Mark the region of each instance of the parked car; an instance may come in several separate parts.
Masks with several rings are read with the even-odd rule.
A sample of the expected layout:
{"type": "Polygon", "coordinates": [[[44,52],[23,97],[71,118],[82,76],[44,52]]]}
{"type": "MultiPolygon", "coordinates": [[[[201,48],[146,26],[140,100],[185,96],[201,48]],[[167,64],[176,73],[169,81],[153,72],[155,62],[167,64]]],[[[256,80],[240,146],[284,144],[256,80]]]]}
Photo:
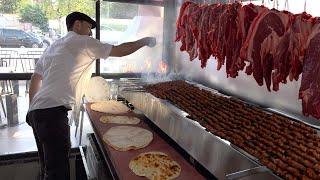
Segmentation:
{"type": "Polygon", "coordinates": [[[43,47],[43,43],[42,40],[22,30],[16,29],[14,29],[0,28],[0,47],[22,47],[35,48],[39,48],[43,47]]]}
{"type": "Polygon", "coordinates": [[[41,47],[46,48],[52,44],[53,42],[53,40],[52,39],[41,34],[37,34],[33,32],[30,32],[29,34],[36,38],[41,40],[43,45],[43,46],[41,47]]]}

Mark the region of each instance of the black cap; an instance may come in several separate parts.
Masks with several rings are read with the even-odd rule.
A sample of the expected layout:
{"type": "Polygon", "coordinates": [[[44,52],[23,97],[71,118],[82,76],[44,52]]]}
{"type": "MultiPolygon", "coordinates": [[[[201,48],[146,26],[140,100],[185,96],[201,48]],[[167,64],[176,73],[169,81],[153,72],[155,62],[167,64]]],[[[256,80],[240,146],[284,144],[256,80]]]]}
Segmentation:
{"type": "Polygon", "coordinates": [[[97,25],[95,21],[87,15],[83,13],[79,12],[73,12],[68,15],[67,14],[66,21],[67,29],[70,30],[76,20],[85,21],[86,21],[92,25],[92,29],[94,29],[96,26],[97,25]]]}

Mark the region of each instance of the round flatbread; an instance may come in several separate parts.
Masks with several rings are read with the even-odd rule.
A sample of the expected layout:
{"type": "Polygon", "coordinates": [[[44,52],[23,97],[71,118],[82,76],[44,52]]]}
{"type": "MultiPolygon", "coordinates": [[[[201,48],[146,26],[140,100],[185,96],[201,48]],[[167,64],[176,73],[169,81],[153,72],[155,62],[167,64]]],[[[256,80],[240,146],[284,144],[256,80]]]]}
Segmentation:
{"type": "Polygon", "coordinates": [[[115,149],[119,151],[125,151],[138,149],[146,147],[152,140],[153,138],[153,134],[149,131],[145,129],[139,127],[129,126],[117,126],[110,128],[103,136],[103,140],[109,145],[115,149]]]}
{"type": "Polygon", "coordinates": [[[88,86],[85,90],[85,96],[87,101],[90,102],[97,102],[109,100],[110,96],[109,89],[110,91],[110,86],[107,81],[103,78],[99,76],[95,76],[90,79],[88,86]]]}
{"type": "Polygon", "coordinates": [[[181,168],[179,164],[175,161],[170,158],[167,154],[160,152],[146,152],[148,153],[143,153],[132,159],[129,164],[129,168],[137,175],[140,176],[144,176],[150,179],[154,180],[159,179],[164,180],[169,179],[173,179],[177,178],[180,174],[181,172],[181,168]]]}
{"type": "Polygon", "coordinates": [[[140,121],[140,119],[136,117],[126,116],[101,116],[100,119],[101,122],[106,123],[124,124],[138,124],[140,121]]]}
{"type": "Polygon", "coordinates": [[[118,101],[113,100],[109,100],[109,101],[96,102],[96,103],[91,104],[91,109],[95,111],[106,113],[115,114],[120,114],[127,113],[129,110],[129,108],[124,104],[118,101]]]}

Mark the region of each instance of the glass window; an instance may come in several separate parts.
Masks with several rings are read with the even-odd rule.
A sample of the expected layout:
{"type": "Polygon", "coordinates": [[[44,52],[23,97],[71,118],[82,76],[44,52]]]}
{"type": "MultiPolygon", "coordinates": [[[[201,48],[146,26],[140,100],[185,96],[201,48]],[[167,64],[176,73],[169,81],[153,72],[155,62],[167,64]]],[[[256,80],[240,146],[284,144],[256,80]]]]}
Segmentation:
{"type": "Polygon", "coordinates": [[[107,2],[103,1],[101,4],[101,24],[100,37],[101,41],[115,45],[136,40],[148,36],[156,37],[157,41],[157,45],[153,48],[144,47],[133,54],[123,57],[110,57],[105,60],[101,60],[100,65],[100,73],[143,73],[156,72],[160,69],[162,57],[162,46],[163,24],[163,14],[164,10],[163,7],[157,6],[134,4],[111,2],[107,2]]]}
{"type": "MultiPolygon", "coordinates": [[[[68,14],[74,11],[79,11],[85,13],[94,18],[95,16],[95,1],[91,0],[75,0],[71,1],[45,0],[38,1],[34,0],[14,1],[0,1],[0,76],[8,73],[14,77],[23,73],[33,73],[36,61],[39,59],[46,47],[47,47],[60,37],[64,36],[67,32],[65,19],[68,14]]],[[[26,113],[28,109],[28,95],[29,81],[21,80],[0,80],[0,94],[3,100],[6,101],[6,96],[10,95],[11,96],[16,97],[16,104],[10,105],[5,105],[0,107],[0,129],[4,125],[10,124],[10,120],[4,115],[10,113],[11,106],[16,106],[18,110],[18,116],[19,122],[24,122],[26,113]]]]}

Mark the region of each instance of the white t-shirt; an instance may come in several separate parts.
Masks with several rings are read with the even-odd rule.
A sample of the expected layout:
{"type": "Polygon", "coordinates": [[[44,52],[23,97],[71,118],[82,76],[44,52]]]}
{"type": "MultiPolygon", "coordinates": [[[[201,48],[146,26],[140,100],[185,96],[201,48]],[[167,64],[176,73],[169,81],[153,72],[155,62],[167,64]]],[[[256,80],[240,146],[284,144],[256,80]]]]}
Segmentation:
{"type": "Polygon", "coordinates": [[[39,91],[35,94],[29,107],[29,111],[37,109],[42,109],[60,106],[65,106],[71,109],[76,102],[76,97],[79,90],[79,84],[84,84],[80,82],[86,71],[87,72],[94,60],[99,58],[106,59],[109,55],[113,45],[102,43],[98,40],[85,35],[80,35],[72,31],[62,38],[56,41],[50,46],[46,50],[37,63],[35,69],[35,73],[42,75],[42,85],[39,91]]]}

